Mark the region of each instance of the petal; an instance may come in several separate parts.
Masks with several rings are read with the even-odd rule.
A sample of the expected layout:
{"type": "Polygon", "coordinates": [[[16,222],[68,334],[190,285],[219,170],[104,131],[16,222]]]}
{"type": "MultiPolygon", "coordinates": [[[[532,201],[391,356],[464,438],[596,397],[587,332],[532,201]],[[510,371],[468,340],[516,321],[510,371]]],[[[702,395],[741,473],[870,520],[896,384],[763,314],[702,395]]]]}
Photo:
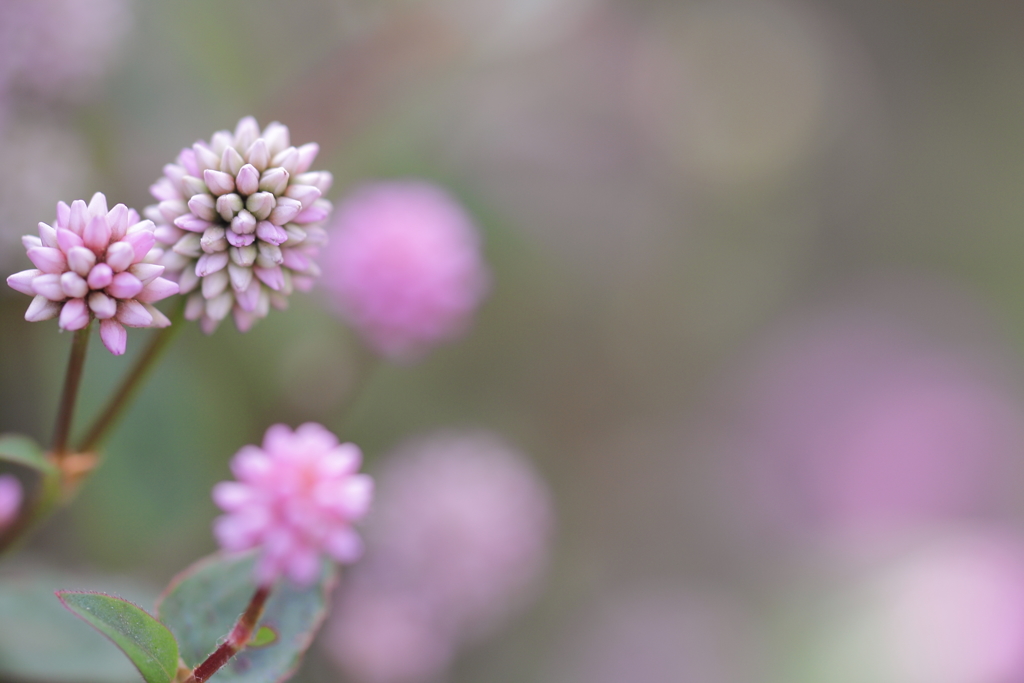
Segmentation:
{"type": "Polygon", "coordinates": [[[272,167],[263,172],[260,177],[259,190],[267,192],[276,195],[282,194],[288,186],[289,174],[285,169],[278,167],[272,167]]]}
{"type": "Polygon", "coordinates": [[[84,278],[73,271],[63,273],[60,277],[60,286],[66,296],[73,298],[84,298],[89,292],[89,287],[84,278]]]}
{"type": "MultiPolygon", "coordinates": [[[[201,290],[204,298],[210,300],[221,295],[228,288],[229,282],[229,276],[227,270],[221,269],[203,278],[202,281],[201,290]]],[[[225,316],[216,314],[207,307],[207,313],[215,318],[220,319],[225,316]]]]}
{"type": "Polygon", "coordinates": [[[27,255],[36,267],[45,273],[49,273],[60,274],[67,268],[67,261],[63,252],[58,249],[50,247],[35,247],[27,250],[27,255]]]}
{"type": "Polygon", "coordinates": [[[298,167],[299,157],[298,151],[295,147],[290,147],[281,151],[274,155],[271,161],[271,165],[280,167],[286,170],[291,174],[295,174],[298,167]]]}
{"type": "Polygon", "coordinates": [[[8,276],[7,283],[11,288],[21,293],[33,296],[36,294],[32,286],[33,280],[43,272],[36,269],[28,269],[8,276]]]}
{"type": "Polygon", "coordinates": [[[128,272],[135,276],[145,285],[147,285],[162,274],[166,268],[162,265],[147,263],[138,263],[128,267],[128,272]]]}
{"type": "Polygon", "coordinates": [[[235,179],[229,174],[218,170],[208,169],[203,172],[203,178],[211,193],[216,196],[224,195],[235,191],[235,179]]]}
{"type": "Polygon", "coordinates": [[[76,246],[80,247],[84,245],[83,238],[69,230],[61,228],[56,231],[57,246],[66,254],[71,248],[76,246]]]}
{"type": "Polygon", "coordinates": [[[290,136],[288,127],[276,121],[269,124],[263,131],[262,136],[265,140],[269,151],[271,155],[275,155],[290,146],[290,136]]]}
{"type": "Polygon", "coordinates": [[[243,483],[231,481],[217,483],[212,490],[212,498],[216,505],[226,512],[233,512],[244,506],[249,505],[256,499],[257,495],[253,487],[243,483]]]}
{"type": "Polygon", "coordinates": [[[57,229],[41,222],[38,225],[39,236],[43,246],[54,247],[59,247],[56,237],[57,229]]]}
{"type": "Polygon", "coordinates": [[[104,216],[108,213],[108,208],[105,196],[102,192],[96,192],[91,199],[88,206],[89,213],[91,217],[104,216]]]}
{"type": "MultiPolygon", "coordinates": [[[[314,142],[303,145],[298,148],[298,160],[295,166],[295,174],[301,174],[306,173],[312,164],[319,152],[319,145],[314,142]]],[[[320,188],[325,191],[324,188],[320,188]]]]}
{"type": "Polygon", "coordinates": [[[216,272],[220,271],[226,267],[229,260],[229,256],[227,251],[221,251],[216,253],[204,254],[197,260],[195,271],[199,277],[205,277],[216,272]]]}
{"type": "Polygon", "coordinates": [[[62,304],[50,300],[42,296],[36,296],[29,305],[25,315],[25,319],[30,322],[36,322],[51,319],[57,316],[60,312],[62,308],[62,304]]]}
{"type": "Polygon", "coordinates": [[[231,229],[236,233],[240,235],[248,235],[255,232],[257,225],[257,221],[253,215],[247,210],[241,210],[231,221],[231,229]]]}
{"type": "Polygon", "coordinates": [[[230,469],[237,479],[246,482],[255,483],[261,481],[272,472],[272,461],[266,452],[258,447],[251,445],[247,445],[240,449],[230,462],[230,469]]]}
{"type": "Polygon", "coordinates": [[[236,305],[232,310],[232,312],[236,328],[239,332],[244,333],[249,331],[255,323],[257,319],[255,316],[236,305]]]}
{"type": "Polygon", "coordinates": [[[100,321],[100,337],[105,347],[114,355],[121,355],[126,351],[127,331],[118,321],[112,319],[105,319],[100,321]]]}
{"type": "Polygon", "coordinates": [[[132,299],[143,289],[143,285],[139,279],[127,272],[122,272],[115,275],[114,276],[111,284],[106,288],[106,292],[110,295],[118,299],[132,299]]]}
{"type": "Polygon", "coordinates": [[[333,531],[324,542],[324,550],[334,559],[339,562],[350,563],[354,562],[362,556],[364,549],[363,542],[357,533],[350,528],[344,528],[333,531]]]}
{"type": "Polygon", "coordinates": [[[157,328],[164,328],[171,325],[170,319],[154,306],[145,302],[144,306],[153,318],[153,323],[151,323],[150,327],[157,328]]]}
{"type": "Polygon", "coordinates": [[[85,328],[91,320],[90,311],[85,303],[84,299],[78,298],[67,301],[62,307],[58,323],[60,328],[64,330],[79,330],[85,328]]]}
{"type": "Polygon", "coordinates": [[[122,241],[129,244],[133,247],[134,257],[132,260],[135,263],[141,262],[146,256],[155,244],[155,236],[153,232],[149,230],[141,230],[137,232],[129,232],[122,241]]]}
{"type": "Polygon", "coordinates": [[[148,312],[142,304],[134,300],[118,301],[118,310],[115,318],[124,325],[130,327],[147,327],[151,325],[153,321],[152,315],[148,312]]]}
{"type": "Polygon", "coordinates": [[[247,196],[253,194],[258,191],[259,187],[260,172],[251,164],[245,164],[239,169],[235,182],[237,191],[242,195],[247,196]]]}
{"type": "Polygon", "coordinates": [[[123,238],[127,232],[129,225],[129,212],[127,207],[123,204],[116,204],[107,214],[107,222],[111,230],[111,240],[117,241],[123,238]]]}
{"type": "Polygon", "coordinates": [[[88,305],[90,309],[97,318],[103,321],[115,317],[117,310],[117,301],[102,292],[92,292],[87,299],[88,305]]]}
{"type": "Polygon", "coordinates": [[[248,313],[255,312],[258,306],[262,287],[259,281],[252,277],[252,269],[238,267],[233,264],[230,266],[250,273],[249,282],[246,288],[240,291],[236,289],[236,293],[235,297],[239,307],[244,311],[248,313]]]}
{"type": "Polygon", "coordinates": [[[84,245],[73,247],[69,250],[67,255],[68,267],[75,272],[84,277],[88,276],[96,264],[97,258],[96,254],[90,249],[84,245]]]}
{"type": "Polygon", "coordinates": [[[58,201],[57,206],[57,223],[55,227],[62,227],[67,228],[69,224],[71,211],[69,205],[62,201],[58,201]]]}
{"type": "Polygon", "coordinates": [[[262,138],[257,138],[244,154],[246,161],[254,167],[257,171],[261,172],[266,169],[270,162],[270,153],[266,141],[262,138]]]}
{"type": "Polygon", "coordinates": [[[120,272],[126,270],[135,260],[135,251],[132,245],[125,241],[120,241],[111,244],[107,250],[105,260],[108,266],[115,272],[120,272]]]}
{"type": "Polygon", "coordinates": [[[174,226],[187,231],[200,233],[204,231],[212,225],[213,225],[209,220],[205,220],[197,216],[190,213],[186,213],[173,220],[174,226]]]}
{"type": "Polygon", "coordinates": [[[83,200],[76,200],[71,203],[67,228],[73,232],[81,236],[85,229],[88,219],[88,213],[87,206],[83,200]]]}
{"type": "Polygon", "coordinates": [[[284,284],[284,279],[280,267],[276,266],[273,268],[265,268],[257,266],[253,268],[256,277],[273,290],[280,290],[284,284]]]}
{"type": "Polygon", "coordinates": [[[303,205],[300,201],[286,197],[277,198],[275,207],[271,212],[269,216],[269,220],[276,225],[283,225],[293,220],[303,210],[303,205]]]}
{"type": "Polygon", "coordinates": [[[111,234],[110,228],[106,221],[106,209],[102,215],[91,217],[85,227],[82,238],[86,246],[99,256],[107,249],[110,242],[111,234]]]}
{"type": "Polygon", "coordinates": [[[233,263],[229,263],[227,267],[232,287],[236,292],[243,292],[249,287],[253,280],[253,272],[251,268],[241,267],[233,263]]]}
{"type": "Polygon", "coordinates": [[[310,185],[292,184],[287,189],[284,196],[299,201],[302,207],[310,207],[322,194],[318,188],[310,185]]]}
{"type": "Polygon", "coordinates": [[[43,274],[35,278],[33,282],[33,290],[36,295],[43,296],[52,301],[60,302],[65,300],[67,297],[61,286],[60,275],[54,274],[43,274]]]}
{"type": "Polygon", "coordinates": [[[140,293],[136,297],[138,301],[145,303],[153,303],[178,293],[180,288],[177,283],[161,277],[159,277],[146,284],[140,293]]]}
{"type": "Polygon", "coordinates": [[[92,267],[88,274],[87,281],[90,288],[94,290],[100,290],[110,285],[113,280],[113,270],[105,263],[99,263],[92,267]]]}
{"type": "Polygon", "coordinates": [[[286,573],[289,579],[299,586],[307,586],[312,584],[320,574],[320,561],[319,554],[315,548],[300,546],[292,551],[287,557],[286,573]]]}
{"type": "Polygon", "coordinates": [[[266,221],[260,221],[256,226],[256,236],[260,239],[272,245],[282,245],[288,238],[287,231],[268,220],[266,221]]]}

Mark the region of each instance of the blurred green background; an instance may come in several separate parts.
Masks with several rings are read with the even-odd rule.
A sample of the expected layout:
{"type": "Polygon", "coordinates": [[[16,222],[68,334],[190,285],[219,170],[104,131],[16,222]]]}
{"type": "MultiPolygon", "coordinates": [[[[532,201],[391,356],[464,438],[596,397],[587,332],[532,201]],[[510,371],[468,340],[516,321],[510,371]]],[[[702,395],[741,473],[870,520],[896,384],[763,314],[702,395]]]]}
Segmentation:
{"type": "MultiPolygon", "coordinates": [[[[529,453],[554,492],[559,524],[550,571],[538,602],[500,635],[463,653],[451,677],[456,681],[772,681],[914,683],[930,675],[892,663],[873,640],[845,628],[875,603],[856,592],[927,539],[994,534],[1016,549],[1024,529],[1023,439],[1024,281],[1024,3],[903,1],[466,0],[101,0],[121,24],[96,35],[114,42],[93,56],[97,74],[72,76],[85,92],[15,83],[5,93],[0,176],[0,261],[9,273],[29,266],[17,239],[53,217],[54,204],[104,191],[111,203],[149,204],[148,188],[179,149],[250,114],[289,125],[294,143],[319,142],[317,166],[335,174],[334,201],[361,180],[415,176],[441,182],[463,200],[481,227],[495,286],[466,338],[409,367],[377,363],[323,304],[325,293],[299,294],[244,336],[227,323],[208,338],[191,324],[170,351],[111,440],[102,469],[25,550],[39,562],[161,586],[192,560],[212,550],[210,486],[228,476],[227,459],[275,422],[319,421],[363,448],[371,464],[407,437],[450,425],[492,428],[529,453]],[[950,412],[927,413],[927,400],[908,399],[908,410],[926,413],[898,443],[919,444],[924,469],[947,441],[942,426],[963,419],[951,481],[984,481],[952,502],[914,506],[910,489],[929,475],[911,473],[896,492],[863,494],[886,509],[867,527],[857,504],[836,512],[826,483],[848,474],[828,458],[864,434],[855,415],[793,462],[790,432],[826,427],[869,376],[886,386],[863,401],[872,406],[903,390],[901,368],[925,358],[977,388],[957,395],[950,412]],[[970,402],[977,393],[998,395],[998,410],[970,402]]],[[[24,323],[25,296],[6,290],[0,297],[0,428],[48,440],[70,340],[54,323],[24,323]]],[[[151,332],[132,330],[126,357],[114,358],[92,339],[78,425],[83,425],[151,332]]],[[[958,669],[926,683],[1002,683],[1000,671],[1024,673],[1024,609],[996,632],[1013,634],[1002,669],[958,669]]],[[[340,679],[316,649],[299,681],[340,679]]],[[[902,451],[862,476],[888,482],[902,451]]]]}

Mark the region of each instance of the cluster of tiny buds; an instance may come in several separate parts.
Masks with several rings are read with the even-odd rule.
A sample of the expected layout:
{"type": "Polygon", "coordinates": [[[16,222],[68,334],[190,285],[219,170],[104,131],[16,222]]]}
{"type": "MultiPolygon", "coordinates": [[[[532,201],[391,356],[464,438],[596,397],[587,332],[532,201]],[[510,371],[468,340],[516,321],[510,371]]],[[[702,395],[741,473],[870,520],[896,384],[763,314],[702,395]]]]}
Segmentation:
{"type": "Polygon", "coordinates": [[[327,240],[322,226],[333,206],[323,196],[334,180],[328,171],[308,171],[320,148],[314,143],[292,147],[287,126],[274,122],[261,131],[254,117],[242,118],[233,133],[225,130],[215,133],[209,142],[200,141],[180,152],[176,163],[165,165],[163,176],[150,189],[159,203],[148,207],[144,213],[156,223],[156,239],[168,248],[161,262],[188,298],[185,318],[199,320],[205,332],[211,332],[231,312],[238,328],[244,332],[273,305],[283,309],[293,288],[308,290],[320,272],[314,260],[318,248],[327,240]]]}
{"type": "Polygon", "coordinates": [[[27,321],[40,321],[57,317],[61,330],[80,330],[86,328],[94,318],[99,319],[101,339],[112,354],[124,354],[127,336],[125,327],[165,327],[171,322],[152,304],[178,292],[178,285],[162,276],[165,267],[155,262],[163,255],[163,250],[155,246],[154,225],[150,220],[141,220],[135,211],[120,203],[108,210],[105,195],[96,192],[88,205],[82,200],[76,200],[70,205],[58,202],[56,224],[38,223],[39,234],[22,237],[28,257],[36,267],[7,277],[7,284],[18,291],[34,297],[25,315],[27,321]]]}

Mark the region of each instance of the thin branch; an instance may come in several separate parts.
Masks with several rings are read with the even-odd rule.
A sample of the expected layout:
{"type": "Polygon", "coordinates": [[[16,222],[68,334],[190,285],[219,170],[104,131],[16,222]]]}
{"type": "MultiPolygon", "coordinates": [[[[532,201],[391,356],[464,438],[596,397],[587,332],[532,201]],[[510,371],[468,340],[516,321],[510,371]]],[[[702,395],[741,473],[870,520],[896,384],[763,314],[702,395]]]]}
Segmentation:
{"type": "Polygon", "coordinates": [[[73,419],[79,386],[83,372],[90,331],[92,326],[90,320],[90,324],[74,333],[65,379],[52,440],[51,451],[58,460],[64,457],[67,452],[67,444],[73,419]]]}

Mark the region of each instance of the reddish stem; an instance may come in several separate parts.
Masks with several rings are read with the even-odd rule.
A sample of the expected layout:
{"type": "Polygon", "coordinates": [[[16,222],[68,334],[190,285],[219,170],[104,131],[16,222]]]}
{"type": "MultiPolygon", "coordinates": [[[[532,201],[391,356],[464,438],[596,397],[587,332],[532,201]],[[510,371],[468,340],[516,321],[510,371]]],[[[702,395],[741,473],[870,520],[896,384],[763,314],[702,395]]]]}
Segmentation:
{"type": "Polygon", "coordinates": [[[90,324],[74,333],[73,339],[52,442],[51,451],[59,461],[67,455],[67,443],[70,432],[78,390],[84,366],[86,352],[88,347],[89,333],[92,327],[90,319],[90,324]]]}
{"type": "Polygon", "coordinates": [[[270,592],[270,586],[258,587],[245,611],[238,620],[225,642],[220,645],[206,660],[196,667],[185,683],[204,683],[249,643],[258,621],[261,616],[270,592]]]}

